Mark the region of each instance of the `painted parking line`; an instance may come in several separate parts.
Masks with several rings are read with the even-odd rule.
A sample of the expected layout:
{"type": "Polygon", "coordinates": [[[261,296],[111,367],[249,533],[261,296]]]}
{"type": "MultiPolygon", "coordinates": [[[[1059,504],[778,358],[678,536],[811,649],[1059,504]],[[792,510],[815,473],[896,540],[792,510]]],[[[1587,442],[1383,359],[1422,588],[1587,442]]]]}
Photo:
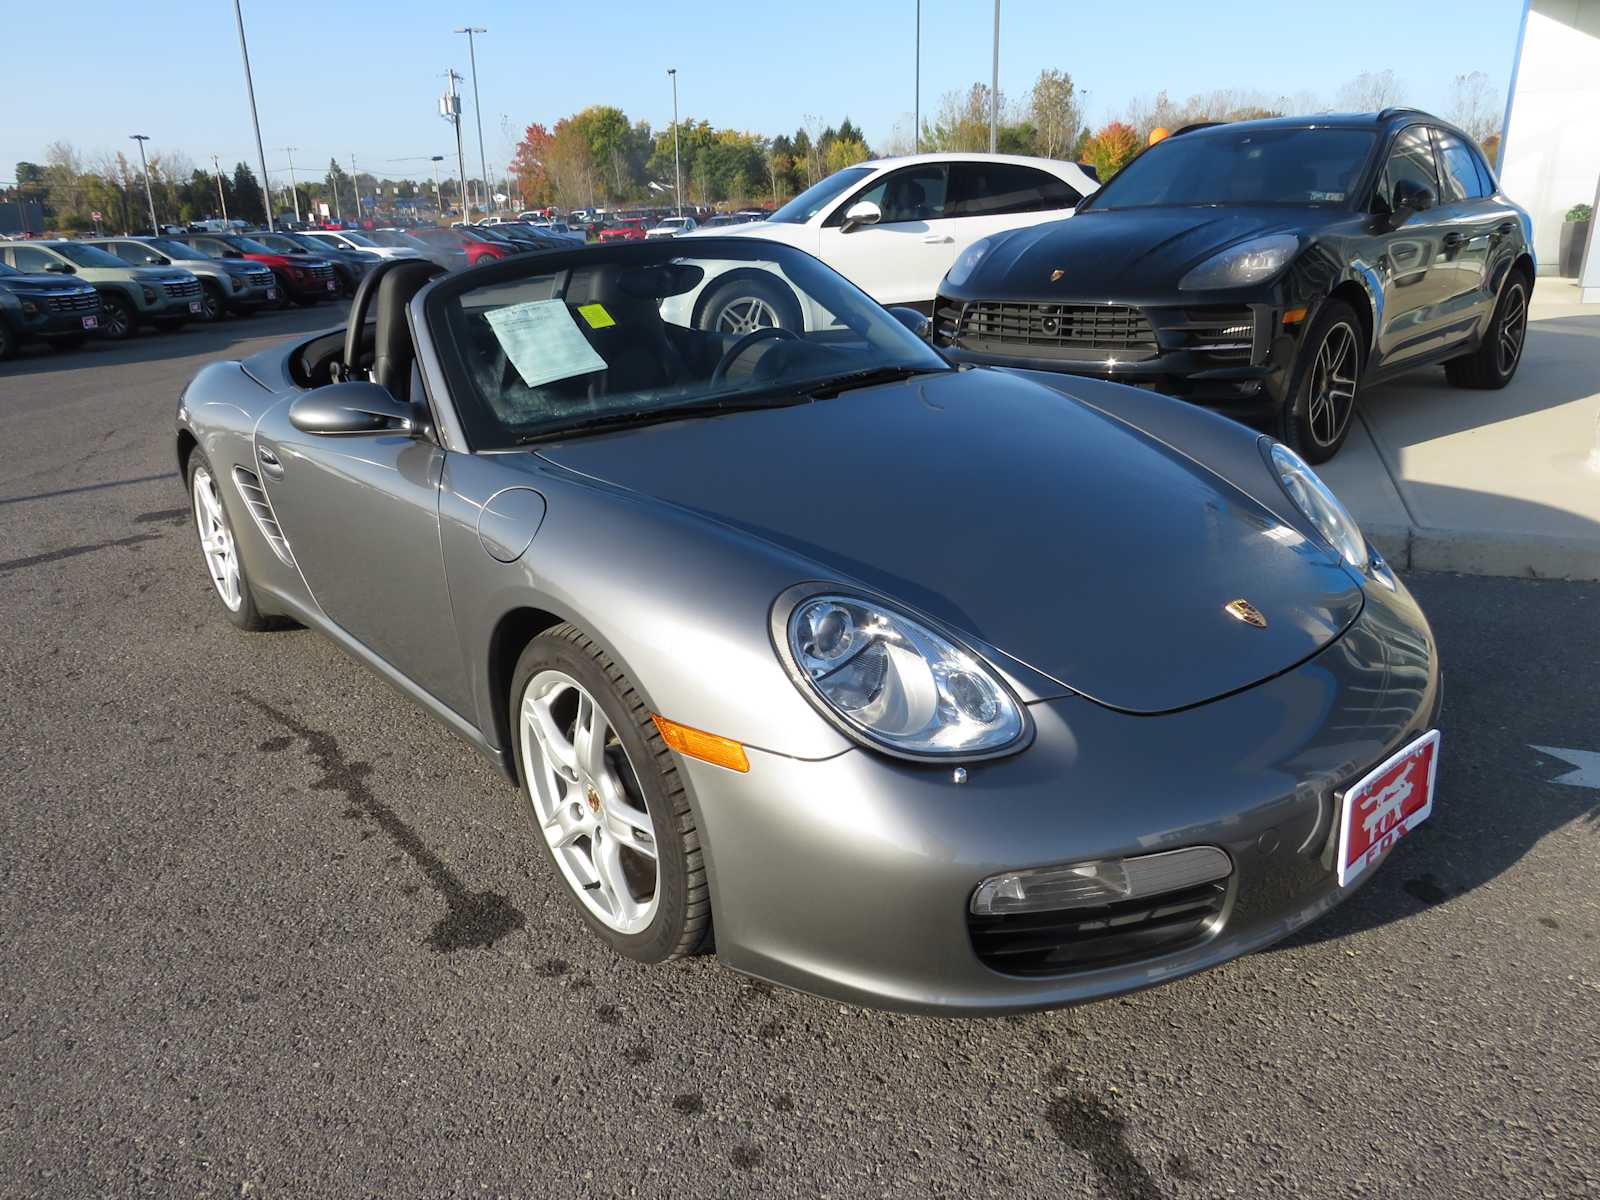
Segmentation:
{"type": "Polygon", "coordinates": [[[1536,745],[1531,745],[1532,749],[1570,764],[1578,769],[1554,778],[1549,782],[1600,790],[1600,752],[1536,745]]]}

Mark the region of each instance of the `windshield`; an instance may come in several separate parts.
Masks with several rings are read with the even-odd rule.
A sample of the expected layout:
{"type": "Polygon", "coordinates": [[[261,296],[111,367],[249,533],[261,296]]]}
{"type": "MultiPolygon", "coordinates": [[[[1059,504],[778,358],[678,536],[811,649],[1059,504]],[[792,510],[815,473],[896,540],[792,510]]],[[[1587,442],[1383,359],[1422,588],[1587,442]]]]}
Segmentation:
{"type": "Polygon", "coordinates": [[[244,254],[272,254],[276,252],[255,239],[241,236],[235,236],[223,240],[226,244],[244,254]]]}
{"type": "Polygon", "coordinates": [[[353,231],[341,231],[338,236],[348,242],[359,246],[370,247],[378,244],[369,237],[361,233],[353,231]]]}
{"type": "Polygon", "coordinates": [[[268,234],[262,236],[259,240],[272,249],[285,253],[306,253],[306,247],[297,237],[287,234],[268,234]]]}
{"type": "Polygon", "coordinates": [[[369,235],[374,243],[381,246],[394,247],[414,247],[416,243],[409,235],[398,231],[392,231],[378,230],[369,235]]]}
{"type": "Polygon", "coordinates": [[[1225,127],[1167,139],[1139,155],[1086,203],[1085,208],[1108,209],[1167,205],[1276,204],[1302,206],[1343,205],[1357,181],[1377,138],[1373,131],[1342,128],[1257,127],[1232,130],[1225,127]]]}
{"type": "Polygon", "coordinates": [[[109,267],[126,268],[129,264],[104,250],[89,245],[66,243],[56,243],[51,248],[79,266],[90,267],[109,267]]]}
{"type": "Polygon", "coordinates": [[[855,286],[805,253],[770,242],[736,243],[707,239],[702,246],[680,241],[614,243],[532,258],[505,260],[521,269],[476,287],[445,284],[429,297],[427,321],[435,343],[444,355],[457,408],[477,449],[506,448],[531,439],[578,434],[622,423],[642,423],[718,409],[809,402],[810,392],[866,372],[887,375],[951,370],[943,359],[855,286]],[[709,282],[736,269],[767,317],[741,323],[738,295],[712,308],[697,303],[709,282]],[[770,328],[780,312],[790,328],[770,328]]]}
{"type": "Polygon", "coordinates": [[[156,252],[175,260],[189,260],[210,259],[209,255],[198,249],[170,239],[149,238],[143,240],[143,244],[148,246],[156,252]]]}
{"type": "Polygon", "coordinates": [[[798,195],[777,210],[767,219],[774,222],[795,223],[804,223],[830,202],[857,183],[873,173],[875,168],[858,166],[846,168],[832,174],[798,195]]]}

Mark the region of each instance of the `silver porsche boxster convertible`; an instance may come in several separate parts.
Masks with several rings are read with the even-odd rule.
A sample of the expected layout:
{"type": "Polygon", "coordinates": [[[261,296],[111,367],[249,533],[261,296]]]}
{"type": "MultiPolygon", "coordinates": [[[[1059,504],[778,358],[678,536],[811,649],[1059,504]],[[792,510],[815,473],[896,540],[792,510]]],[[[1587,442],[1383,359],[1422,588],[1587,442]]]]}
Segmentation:
{"type": "Polygon", "coordinates": [[[1173,980],[1278,940],[1341,901],[1433,810],[1441,689],[1433,635],[1410,595],[1317,475],[1285,447],[1222,418],[1152,393],[1083,378],[951,365],[918,336],[919,315],[885,308],[802,251],[747,239],[703,239],[551,250],[447,275],[422,259],[383,262],[362,281],[346,327],[202,370],[179,400],[175,447],[219,610],[247,631],[289,620],[321,631],[495,762],[525,793],[537,837],[581,918],[619,953],[655,963],[709,947],[737,970],[842,1000],[908,1011],[989,1014],[1072,1004],[1173,980]],[[760,276],[825,321],[722,329],[692,299],[708,274],[760,276]]]}

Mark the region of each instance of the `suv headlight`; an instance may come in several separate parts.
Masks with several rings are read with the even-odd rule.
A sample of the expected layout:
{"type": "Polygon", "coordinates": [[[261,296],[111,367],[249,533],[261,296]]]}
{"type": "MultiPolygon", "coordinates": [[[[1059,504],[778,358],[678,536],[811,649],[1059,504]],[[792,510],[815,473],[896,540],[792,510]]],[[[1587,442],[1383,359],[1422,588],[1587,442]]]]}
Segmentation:
{"type": "Polygon", "coordinates": [[[783,648],[798,685],[847,733],[871,746],[907,757],[938,759],[982,757],[1015,749],[1029,728],[1021,706],[1001,680],[979,657],[918,621],[880,601],[836,593],[810,596],[795,604],[782,626],[783,648]]]}
{"type": "Polygon", "coordinates": [[[1231,288],[1252,285],[1269,279],[1287,265],[1299,249],[1299,238],[1293,235],[1281,234],[1255,238],[1225,249],[1189,271],[1179,282],[1179,290],[1207,290],[1231,288]]]}
{"type": "Polygon", "coordinates": [[[144,299],[147,304],[154,304],[158,298],[158,294],[155,289],[149,286],[142,286],[142,290],[144,299]]]}
{"type": "Polygon", "coordinates": [[[1312,468],[1295,452],[1281,443],[1270,442],[1269,459],[1286,493],[1336,553],[1357,571],[1365,571],[1369,565],[1370,554],[1362,532],[1354,519],[1312,468]]]}
{"type": "Polygon", "coordinates": [[[960,287],[964,285],[976,269],[980,261],[992,246],[992,238],[983,238],[976,241],[963,250],[947,273],[946,279],[953,287],[960,287]]]}

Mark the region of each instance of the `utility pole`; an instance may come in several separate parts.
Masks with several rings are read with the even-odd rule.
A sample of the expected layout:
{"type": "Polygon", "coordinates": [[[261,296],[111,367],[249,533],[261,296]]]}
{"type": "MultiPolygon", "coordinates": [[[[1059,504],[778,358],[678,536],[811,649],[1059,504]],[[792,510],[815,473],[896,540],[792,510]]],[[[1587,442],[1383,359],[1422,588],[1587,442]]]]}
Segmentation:
{"type": "Polygon", "coordinates": [[[441,225],[445,224],[445,217],[439,173],[439,164],[445,156],[435,155],[431,157],[435,181],[435,197],[441,225]]]}
{"type": "Polygon", "coordinates": [[[222,178],[220,171],[219,155],[212,155],[217,182],[218,193],[223,222],[229,221],[222,178]]]}
{"type": "Polygon", "coordinates": [[[676,76],[677,72],[676,68],[670,68],[667,72],[672,79],[673,99],[673,126],[675,169],[675,193],[676,215],[682,217],[681,159],[679,146],[678,105],[676,76]]]}
{"type": "MultiPolygon", "coordinates": [[[[453,31],[457,33],[464,33],[468,36],[474,97],[475,118],[480,152],[480,166],[483,190],[493,194],[488,175],[482,130],[481,113],[475,59],[475,35],[488,32],[484,27],[461,27],[453,31]]],[[[488,207],[487,198],[480,190],[480,202],[484,208],[488,207]]]]}
{"type": "Polygon", "coordinates": [[[1000,21],[1000,0],[994,0],[994,25],[989,146],[991,155],[997,151],[998,114],[999,95],[998,90],[998,76],[1000,21]]]}
{"type": "Polygon", "coordinates": [[[440,106],[441,116],[453,124],[457,143],[459,177],[461,184],[460,198],[462,206],[462,218],[464,223],[470,223],[470,215],[467,203],[466,180],[462,143],[460,98],[455,84],[463,79],[450,67],[445,74],[448,81],[446,94],[440,98],[440,106]]]}
{"type": "Polygon", "coordinates": [[[151,226],[153,235],[159,236],[161,232],[156,216],[144,143],[149,139],[146,134],[129,135],[131,140],[136,140],[139,144],[140,153],[151,226]]]}
{"type": "Polygon", "coordinates": [[[288,167],[296,224],[302,223],[302,216],[300,207],[292,154],[299,147],[287,146],[280,148],[288,155],[288,167]]]}
{"type": "Polygon", "coordinates": [[[270,185],[266,164],[255,98],[251,71],[240,5],[240,0],[234,0],[236,22],[256,144],[258,151],[258,163],[261,173],[261,193],[263,197],[267,229],[272,232],[274,225],[271,210],[270,185]]]}
{"type": "Polygon", "coordinates": [[[353,192],[356,209],[356,220],[359,225],[362,219],[362,210],[359,192],[358,174],[355,154],[351,152],[351,173],[353,192]]]}
{"type": "Polygon", "coordinates": [[[914,142],[913,147],[914,153],[920,153],[920,18],[921,0],[916,0],[914,110],[914,142]]]}

